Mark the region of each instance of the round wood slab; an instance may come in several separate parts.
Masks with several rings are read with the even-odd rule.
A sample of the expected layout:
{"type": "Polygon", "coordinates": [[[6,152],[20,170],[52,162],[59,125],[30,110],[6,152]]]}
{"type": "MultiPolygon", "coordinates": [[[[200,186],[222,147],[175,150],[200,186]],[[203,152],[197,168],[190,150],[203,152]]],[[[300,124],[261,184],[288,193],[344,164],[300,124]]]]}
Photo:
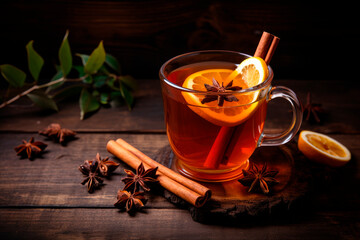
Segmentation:
{"type": "MultiPolygon", "coordinates": [[[[193,219],[199,222],[213,222],[233,220],[238,221],[247,220],[260,217],[279,215],[290,212],[306,195],[310,191],[311,173],[311,168],[310,164],[297,149],[295,143],[291,143],[283,146],[275,147],[261,147],[256,150],[250,159],[250,161],[261,167],[266,160],[268,165],[268,170],[277,170],[279,172],[276,178],[280,183],[272,188],[270,194],[266,195],[259,193],[249,193],[248,188],[239,183],[237,180],[219,183],[210,183],[202,182],[200,183],[210,188],[213,194],[212,197],[204,207],[198,208],[194,207],[170,192],[166,190],[162,191],[163,196],[176,205],[189,210],[193,219]]],[[[171,168],[176,171],[174,164],[176,160],[170,146],[166,146],[157,153],[155,160],[164,165],[171,168]]]]}

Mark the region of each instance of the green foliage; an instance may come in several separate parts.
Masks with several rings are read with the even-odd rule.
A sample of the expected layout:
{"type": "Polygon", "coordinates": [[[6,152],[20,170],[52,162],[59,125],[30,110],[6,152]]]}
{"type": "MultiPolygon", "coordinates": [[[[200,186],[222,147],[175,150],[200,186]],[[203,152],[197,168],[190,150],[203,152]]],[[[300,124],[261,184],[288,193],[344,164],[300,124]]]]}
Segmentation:
{"type": "Polygon", "coordinates": [[[117,74],[121,74],[121,68],[119,63],[116,58],[109,54],[106,54],[105,61],[108,66],[114,70],[117,74]]]}
{"type": "Polygon", "coordinates": [[[72,66],[72,58],[70,46],[68,40],[68,36],[69,32],[67,30],[66,33],[59,50],[59,53],[58,53],[60,65],[61,66],[62,76],[66,77],[71,70],[72,66]]]}
{"type": "Polygon", "coordinates": [[[43,109],[51,109],[57,111],[58,111],[58,109],[57,105],[54,100],[47,95],[43,92],[38,90],[38,91],[30,93],[27,94],[27,98],[28,96],[34,103],[34,104],[43,109]]]}
{"type": "Polygon", "coordinates": [[[96,97],[91,94],[84,88],[81,93],[79,101],[81,111],[80,114],[80,119],[83,120],[86,113],[95,111],[99,109],[100,105],[100,104],[96,97]]]}
{"type": "Polygon", "coordinates": [[[97,72],[104,63],[106,54],[104,49],[102,41],[101,41],[98,46],[91,54],[87,60],[84,69],[85,73],[89,74],[93,74],[97,73],[97,72]]]}
{"type": "Polygon", "coordinates": [[[29,70],[35,81],[35,82],[38,80],[40,72],[44,64],[44,61],[42,57],[34,50],[33,45],[33,40],[26,45],[26,46],[28,61],[28,66],[29,70]]]}
{"type": "Polygon", "coordinates": [[[81,59],[81,65],[74,65],[70,45],[68,40],[69,32],[67,31],[60,46],[58,53],[59,64],[56,68],[56,73],[48,82],[38,85],[40,73],[44,64],[44,59],[35,51],[32,40],[26,46],[29,72],[33,79],[32,83],[26,83],[27,74],[14,66],[9,64],[0,65],[0,73],[9,84],[9,89],[29,87],[25,91],[18,95],[8,97],[0,106],[0,108],[5,106],[25,95],[37,106],[44,109],[51,109],[55,111],[59,111],[56,101],[63,99],[68,96],[72,96],[76,95],[79,97],[80,113],[80,118],[84,119],[88,113],[97,111],[103,105],[117,105],[125,103],[130,111],[133,105],[134,101],[132,93],[136,88],[135,80],[131,76],[125,75],[121,75],[121,68],[117,59],[105,51],[102,40],[90,55],[84,54],[75,54],[81,59]]]}
{"type": "Polygon", "coordinates": [[[120,86],[120,92],[122,97],[124,98],[127,105],[130,111],[134,100],[133,99],[133,98],[130,92],[125,85],[121,84],[120,83],[121,88],[120,86]]]}
{"type": "Polygon", "coordinates": [[[0,65],[0,70],[3,77],[9,82],[10,86],[11,86],[15,88],[19,88],[23,86],[26,78],[26,74],[21,70],[12,65],[8,64],[2,64],[4,65],[0,65]]]}

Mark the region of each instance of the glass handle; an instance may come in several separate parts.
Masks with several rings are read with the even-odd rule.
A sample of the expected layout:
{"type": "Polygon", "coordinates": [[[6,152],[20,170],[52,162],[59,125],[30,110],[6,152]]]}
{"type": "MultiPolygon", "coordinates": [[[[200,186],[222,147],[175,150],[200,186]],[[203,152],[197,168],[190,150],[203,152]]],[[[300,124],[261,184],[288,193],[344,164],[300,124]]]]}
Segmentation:
{"type": "Polygon", "coordinates": [[[276,86],[271,89],[268,94],[268,101],[277,98],[283,98],[290,102],[292,109],[292,120],[291,124],[289,128],[283,132],[279,134],[269,134],[263,133],[262,139],[260,139],[259,146],[275,146],[284,144],[290,141],[296,134],[300,128],[302,121],[302,107],[300,102],[295,93],[290,89],[286,87],[282,86],[276,86]]]}

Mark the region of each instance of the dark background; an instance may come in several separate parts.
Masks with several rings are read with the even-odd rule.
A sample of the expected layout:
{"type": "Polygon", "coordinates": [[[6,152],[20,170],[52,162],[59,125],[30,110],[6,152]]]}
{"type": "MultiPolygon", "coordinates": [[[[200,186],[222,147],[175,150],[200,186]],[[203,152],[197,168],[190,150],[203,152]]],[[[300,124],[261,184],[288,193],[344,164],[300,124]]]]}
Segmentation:
{"type": "Polygon", "coordinates": [[[358,68],[359,42],[358,12],[355,6],[343,1],[326,2],[321,4],[313,1],[242,1],[236,0],[222,1],[218,0],[210,1],[185,0],[179,1],[154,0],[150,1],[64,1],[57,0],[53,1],[1,1],[0,27],[1,31],[0,44],[0,64],[9,63],[26,70],[26,53],[25,46],[29,40],[34,40],[34,48],[44,57],[46,66],[41,74],[41,78],[50,77],[55,73],[54,66],[57,62],[57,52],[66,30],[70,31],[69,40],[73,53],[90,54],[100,41],[104,41],[105,50],[120,60],[124,74],[130,74],[137,78],[158,78],[158,70],[163,62],[175,55],[190,51],[204,49],[228,49],[253,54],[261,35],[264,30],[279,36],[281,40],[271,64],[274,69],[276,78],[288,79],[335,80],[341,79],[357,81],[356,72],[358,68]]]}

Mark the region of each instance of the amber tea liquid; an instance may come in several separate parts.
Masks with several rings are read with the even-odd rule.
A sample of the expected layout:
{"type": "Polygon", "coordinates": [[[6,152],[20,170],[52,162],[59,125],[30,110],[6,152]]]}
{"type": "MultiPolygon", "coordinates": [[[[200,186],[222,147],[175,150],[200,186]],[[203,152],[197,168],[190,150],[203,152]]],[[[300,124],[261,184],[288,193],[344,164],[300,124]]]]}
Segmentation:
{"type": "MultiPolygon", "coordinates": [[[[256,107],[247,118],[234,127],[233,134],[228,144],[223,158],[216,168],[210,168],[205,166],[205,162],[215,140],[222,126],[211,122],[200,116],[190,108],[202,107],[200,106],[189,106],[180,91],[168,86],[162,87],[164,102],[165,120],[167,133],[170,144],[177,158],[177,168],[183,174],[197,180],[216,181],[230,180],[239,177],[240,170],[248,167],[248,160],[258,145],[259,139],[262,133],[266,116],[267,102],[265,98],[258,100],[251,104],[256,104],[256,107]]],[[[235,69],[236,65],[228,62],[215,62],[214,61],[191,64],[177,69],[168,74],[167,79],[172,83],[181,86],[187,77],[193,73],[206,69],[235,69]]]]}

